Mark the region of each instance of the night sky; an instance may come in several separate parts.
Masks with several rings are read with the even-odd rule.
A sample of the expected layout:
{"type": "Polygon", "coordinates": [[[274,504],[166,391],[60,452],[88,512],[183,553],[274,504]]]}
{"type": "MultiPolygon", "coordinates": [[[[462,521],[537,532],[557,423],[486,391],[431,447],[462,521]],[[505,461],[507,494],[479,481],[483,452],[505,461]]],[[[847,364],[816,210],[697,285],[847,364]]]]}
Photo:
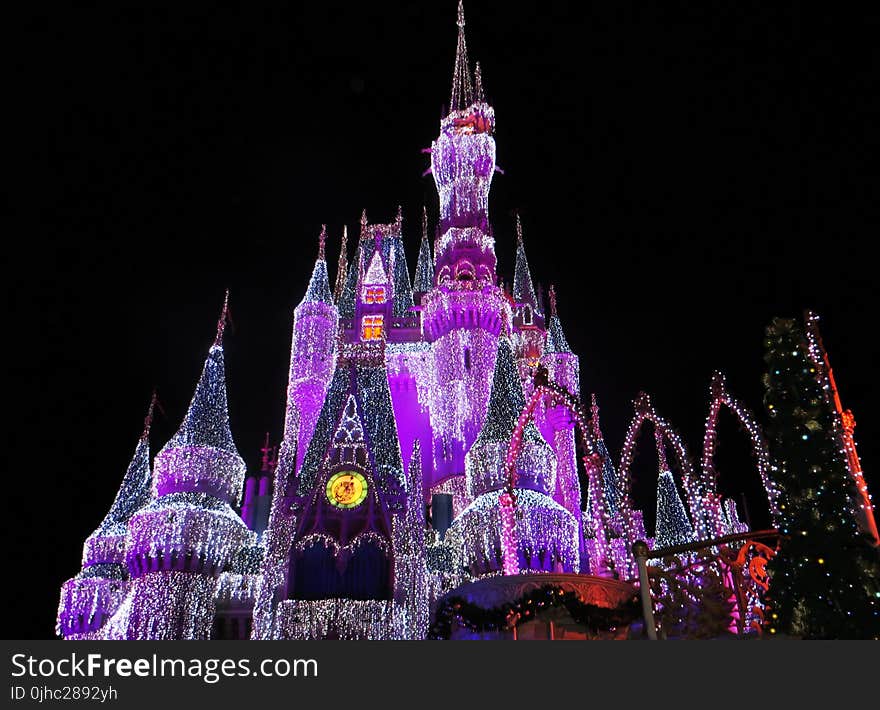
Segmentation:
{"type": "MultiPolygon", "coordinates": [[[[423,203],[435,225],[438,199],[422,150],[438,134],[441,105],[448,102],[455,47],[455,0],[426,3],[309,3],[306,10],[282,12],[72,10],[9,18],[6,154],[13,222],[4,239],[8,316],[5,330],[7,451],[5,634],[11,638],[52,637],[60,584],[78,571],[83,541],[106,514],[133,451],[154,384],[164,409],[152,428],[154,454],[179,426],[213,337],[225,287],[230,287],[233,327],[226,332],[226,359],[232,432],[249,467],[258,466],[263,435],[281,435],[293,308],[302,297],[315,256],[320,225],[327,222],[332,279],[344,223],[355,237],[362,208],[374,222],[390,222],[401,203],[410,269],[415,265],[423,203]]],[[[806,307],[817,310],[844,404],[854,410],[865,475],[877,495],[876,452],[874,270],[868,246],[877,235],[877,57],[863,17],[803,16],[773,3],[665,3],[663,8],[584,9],[581,3],[541,2],[509,14],[509,4],[472,0],[466,4],[468,52],[482,63],[485,89],[496,110],[499,167],[489,199],[501,277],[511,282],[515,247],[512,212],[519,208],[533,278],[556,285],[563,327],[580,360],[583,392],[599,394],[606,440],[616,459],[640,388],[684,435],[694,462],[699,461],[711,370],[723,368],[734,394],[761,413],[764,328],[774,315],[798,317],[806,307]]],[[[719,461],[723,493],[747,496],[753,526],[767,524],[747,441],[726,413],[722,416],[719,461]]],[[[644,436],[634,473],[651,531],[656,467],[652,437],[644,436]]]]}

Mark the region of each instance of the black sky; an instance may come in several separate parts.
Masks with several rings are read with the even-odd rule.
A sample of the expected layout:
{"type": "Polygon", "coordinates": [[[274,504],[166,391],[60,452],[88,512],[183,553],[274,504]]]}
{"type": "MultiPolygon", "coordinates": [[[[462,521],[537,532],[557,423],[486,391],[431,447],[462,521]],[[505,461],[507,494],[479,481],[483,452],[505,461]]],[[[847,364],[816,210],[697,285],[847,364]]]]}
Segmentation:
{"type": "MultiPolygon", "coordinates": [[[[167,415],[154,425],[154,453],[180,423],[213,335],[224,288],[230,287],[234,328],[226,339],[230,416],[238,448],[251,466],[257,465],[264,431],[280,437],[293,306],[302,298],[322,221],[329,225],[332,276],[343,223],[354,231],[365,206],[372,221],[389,221],[402,203],[407,252],[414,266],[423,202],[436,222],[437,198],[422,149],[437,135],[441,104],[448,101],[455,47],[455,3],[309,3],[305,10],[135,12],[112,8],[10,18],[5,109],[13,223],[6,232],[7,350],[7,555],[18,584],[4,582],[9,637],[50,637],[61,583],[77,571],[82,542],[106,513],[139,435],[151,388],[156,383],[167,415]]],[[[607,440],[616,458],[638,389],[650,391],[660,412],[683,431],[695,463],[699,457],[711,371],[722,367],[736,396],[761,411],[762,330],[774,315],[797,317],[805,307],[818,311],[844,403],[855,411],[862,460],[876,493],[875,326],[875,263],[869,248],[877,233],[877,59],[871,17],[814,15],[773,3],[664,3],[660,9],[542,2],[511,13],[509,4],[471,0],[466,6],[469,52],[483,64],[484,85],[496,109],[499,166],[490,200],[502,277],[512,279],[514,244],[511,211],[520,209],[533,277],[556,285],[564,328],[580,359],[583,390],[599,394],[607,440]]],[[[753,496],[754,476],[745,440],[729,420],[722,425],[720,467],[725,492],[753,496]]],[[[650,489],[654,456],[647,438],[635,473],[650,489]]]]}

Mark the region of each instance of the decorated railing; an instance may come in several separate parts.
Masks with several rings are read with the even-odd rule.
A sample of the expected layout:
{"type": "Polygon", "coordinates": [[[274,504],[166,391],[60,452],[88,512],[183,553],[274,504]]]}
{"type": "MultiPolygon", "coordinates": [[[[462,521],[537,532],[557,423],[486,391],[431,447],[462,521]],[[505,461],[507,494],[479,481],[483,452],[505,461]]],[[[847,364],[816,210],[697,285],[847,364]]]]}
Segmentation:
{"type": "Polygon", "coordinates": [[[770,582],[765,566],[776,554],[780,533],[773,529],[724,536],[710,540],[649,551],[641,540],[632,546],[638,564],[646,632],[649,638],[718,638],[726,635],[761,634],[764,623],[764,617],[768,610],[765,598],[770,582]]]}

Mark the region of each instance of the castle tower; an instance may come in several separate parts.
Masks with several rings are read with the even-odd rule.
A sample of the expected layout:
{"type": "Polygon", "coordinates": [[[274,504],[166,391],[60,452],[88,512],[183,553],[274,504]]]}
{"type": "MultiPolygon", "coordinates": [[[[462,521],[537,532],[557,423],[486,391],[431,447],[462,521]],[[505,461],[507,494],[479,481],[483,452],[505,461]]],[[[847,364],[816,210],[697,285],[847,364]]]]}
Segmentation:
{"type": "MultiPolygon", "coordinates": [[[[545,439],[552,444],[558,460],[557,488],[554,492],[554,500],[567,509],[576,519],[580,520],[581,494],[576,459],[574,423],[565,407],[548,408],[546,402],[539,411],[538,424],[545,439]]],[[[558,314],[555,289],[551,284],[549,295],[551,306],[551,315],[545,343],[538,347],[544,351],[540,361],[547,369],[550,380],[563,387],[576,397],[579,397],[579,361],[566,340],[558,314]]],[[[517,318],[524,320],[524,313],[537,306],[521,239],[520,238],[517,254],[517,274],[514,297],[517,301],[517,318]]],[[[537,332],[543,335],[543,316],[541,316],[541,325],[522,326],[521,336],[525,337],[530,347],[534,347],[532,339],[537,332]]],[[[533,310],[533,320],[538,317],[533,310]]]]}
{"type": "Polygon", "coordinates": [[[341,336],[349,343],[383,339],[389,342],[408,342],[421,340],[418,316],[413,310],[414,302],[402,237],[402,212],[399,207],[395,221],[385,224],[368,224],[366,211],[362,212],[359,241],[338,304],[341,336]]]}
{"type": "Polygon", "coordinates": [[[209,639],[214,613],[214,596],[217,578],[239,549],[253,542],[254,537],[230,505],[240,499],[246,466],[237,451],[229,426],[222,340],[228,309],[225,302],[216,335],[188,410],[180,427],[154,460],[153,483],[154,500],[134,514],[128,522],[126,542],[126,564],[132,580],[127,597],[118,614],[110,621],[110,638],[147,639],[209,639]]]}
{"type": "Polygon", "coordinates": [[[422,227],[422,234],[416,268],[414,283],[414,299],[416,306],[421,306],[423,297],[427,292],[431,291],[434,285],[434,264],[428,237],[428,226],[426,209],[423,208],[422,227]]]}
{"type": "MultiPolygon", "coordinates": [[[[467,491],[472,501],[456,519],[449,534],[462,540],[464,562],[472,574],[479,575],[502,569],[501,528],[499,497],[507,483],[504,464],[508,446],[525,402],[511,348],[503,337],[499,343],[488,410],[483,428],[466,457],[467,491]]],[[[522,432],[522,447],[515,463],[517,506],[516,520],[520,569],[527,570],[576,572],[579,568],[578,519],[551,498],[556,486],[556,455],[531,421],[522,432]]]]}
{"type": "Polygon", "coordinates": [[[67,581],[62,588],[56,631],[65,638],[82,638],[96,634],[117,609],[127,590],[129,576],[125,563],[125,539],[129,518],[151,500],[151,474],[149,460],[149,433],[157,397],[154,391],[142,433],[111,508],[99,526],[86,540],[83,548],[82,569],[77,576],[67,581]]]}
{"type": "Polygon", "coordinates": [[[407,486],[381,348],[365,348],[359,344],[344,345],[289,505],[295,528],[289,552],[286,583],[278,591],[275,635],[279,638],[394,638],[401,633],[394,620],[401,610],[396,608],[394,527],[405,524],[407,486]]]}
{"type": "Polygon", "coordinates": [[[481,428],[490,389],[499,334],[510,330],[510,307],[502,291],[496,284],[496,258],[488,213],[488,197],[495,166],[494,111],[481,96],[474,96],[465,40],[463,7],[458,3],[458,40],[449,113],[441,120],[440,133],[431,148],[431,168],[440,200],[440,221],[434,247],[434,288],[423,296],[423,326],[425,339],[432,344],[435,395],[431,404],[431,422],[435,437],[432,458],[436,464],[431,483],[435,492],[446,492],[461,496],[465,454],[481,428]]]}
{"type": "Polygon", "coordinates": [[[526,256],[520,215],[516,213],[516,233],[517,245],[512,296],[515,303],[513,314],[513,338],[514,351],[525,392],[530,393],[533,370],[542,354],[545,334],[545,322],[543,310],[539,305],[526,256]]]}
{"type": "MultiPolygon", "coordinates": [[[[330,288],[325,255],[326,225],[322,225],[319,241],[319,251],[307,289],[302,301],[294,310],[294,319],[287,401],[287,416],[282,450],[282,464],[286,464],[295,440],[296,448],[296,471],[300,468],[333,371],[335,355],[338,312],[330,288]]],[[[284,468],[285,476],[291,473],[284,468]]]]}

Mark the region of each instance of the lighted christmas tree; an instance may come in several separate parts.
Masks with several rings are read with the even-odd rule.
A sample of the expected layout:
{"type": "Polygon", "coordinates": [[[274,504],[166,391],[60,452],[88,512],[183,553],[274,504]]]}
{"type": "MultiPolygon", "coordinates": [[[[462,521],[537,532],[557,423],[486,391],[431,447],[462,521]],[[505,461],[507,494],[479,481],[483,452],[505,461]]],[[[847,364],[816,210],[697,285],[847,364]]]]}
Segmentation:
{"type": "Polygon", "coordinates": [[[655,544],[656,549],[689,543],[693,540],[693,530],[670,470],[666,469],[660,472],[657,485],[657,510],[655,544]]]}
{"type": "Polygon", "coordinates": [[[781,488],[780,512],[782,540],[778,554],[770,563],[771,581],[767,622],[770,632],[808,638],[880,638],[880,583],[877,554],[858,529],[848,494],[849,476],[843,451],[833,430],[832,411],[817,381],[817,365],[809,357],[803,328],[797,321],[776,318],[766,330],[765,408],[769,417],[768,437],[773,465],[772,473],[781,488]]]}

